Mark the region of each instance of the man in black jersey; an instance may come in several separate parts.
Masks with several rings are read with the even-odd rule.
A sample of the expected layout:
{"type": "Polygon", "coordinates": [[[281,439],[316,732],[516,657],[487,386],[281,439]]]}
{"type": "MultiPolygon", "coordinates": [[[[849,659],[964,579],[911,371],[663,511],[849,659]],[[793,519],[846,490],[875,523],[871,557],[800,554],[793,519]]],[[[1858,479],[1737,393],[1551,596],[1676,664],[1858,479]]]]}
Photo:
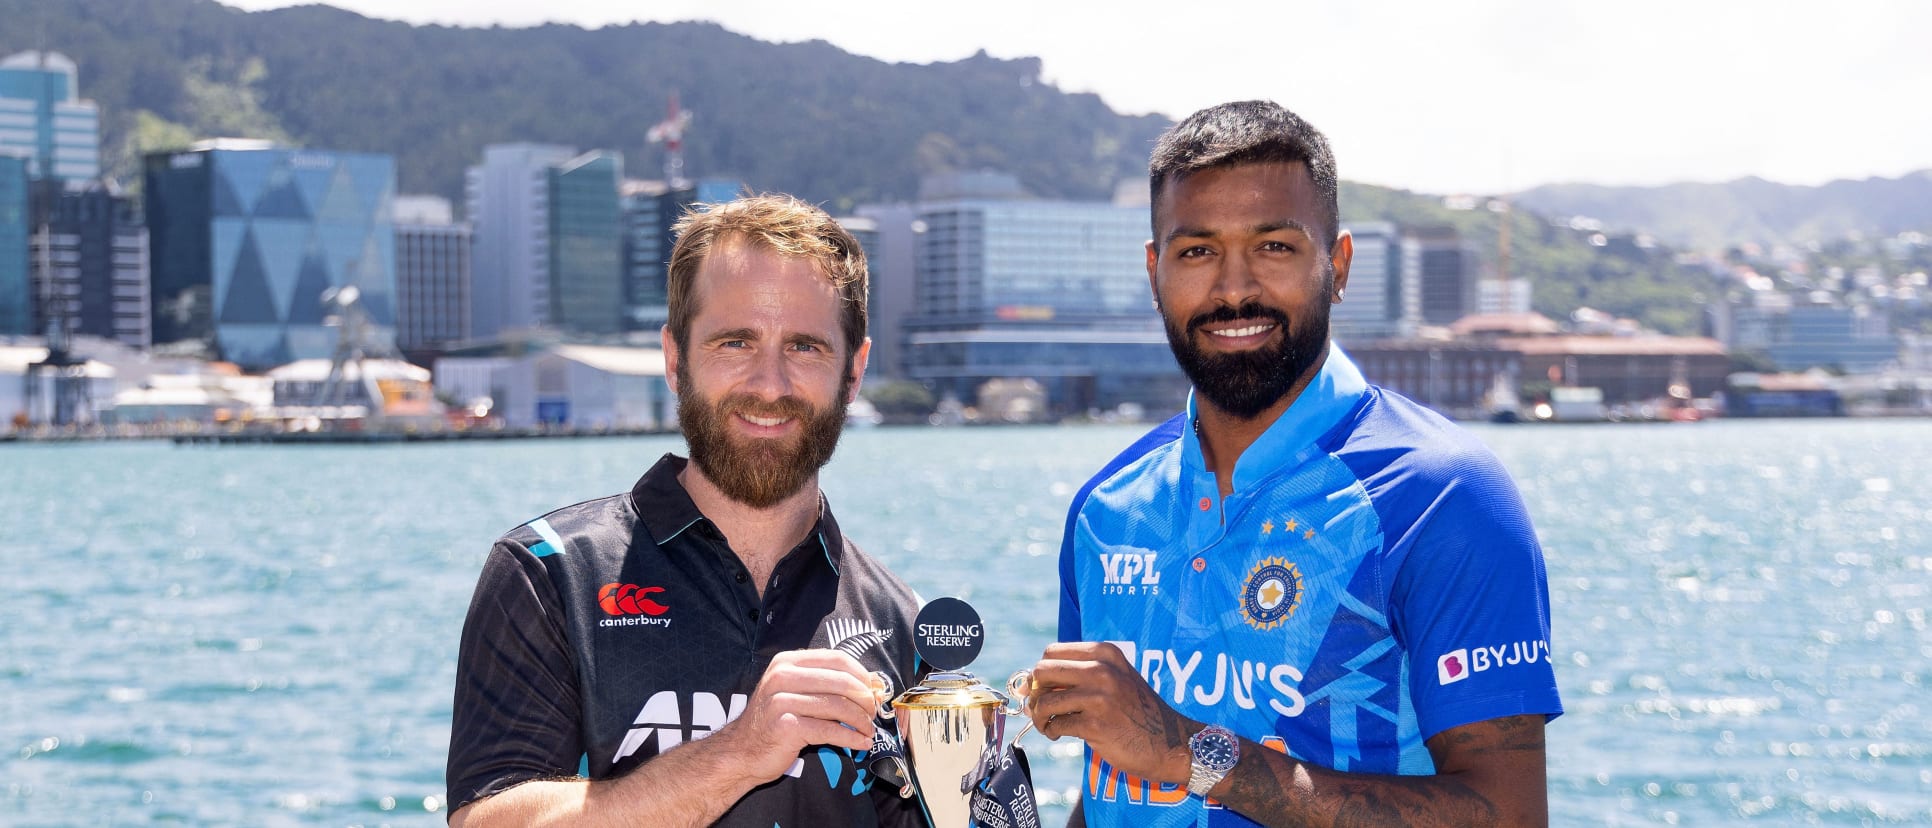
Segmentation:
{"type": "Polygon", "coordinates": [[[665,454],[628,493],[562,508],[503,535],[485,562],[462,634],[447,777],[452,826],[577,824],[799,826],[923,826],[919,806],[873,776],[863,763],[879,723],[867,674],[880,670],[900,689],[916,678],[910,628],[918,606],[910,589],[842,535],[817,485],[817,472],[831,456],[866,362],[866,264],[858,243],[823,212],[786,196],[737,200],[682,219],[670,264],[664,352],[692,459],[665,454]]]}

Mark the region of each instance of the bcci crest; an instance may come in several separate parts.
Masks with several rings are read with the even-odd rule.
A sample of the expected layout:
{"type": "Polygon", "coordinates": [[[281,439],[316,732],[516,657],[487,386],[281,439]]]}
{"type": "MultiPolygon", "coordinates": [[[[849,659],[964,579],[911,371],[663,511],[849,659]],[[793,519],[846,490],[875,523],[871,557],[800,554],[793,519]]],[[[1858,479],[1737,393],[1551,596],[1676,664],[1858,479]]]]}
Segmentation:
{"type": "Polygon", "coordinates": [[[1283,558],[1271,557],[1259,562],[1247,577],[1242,588],[1241,609],[1245,622],[1256,629],[1269,630],[1281,625],[1298,608],[1302,595],[1301,574],[1295,564],[1283,558]]]}

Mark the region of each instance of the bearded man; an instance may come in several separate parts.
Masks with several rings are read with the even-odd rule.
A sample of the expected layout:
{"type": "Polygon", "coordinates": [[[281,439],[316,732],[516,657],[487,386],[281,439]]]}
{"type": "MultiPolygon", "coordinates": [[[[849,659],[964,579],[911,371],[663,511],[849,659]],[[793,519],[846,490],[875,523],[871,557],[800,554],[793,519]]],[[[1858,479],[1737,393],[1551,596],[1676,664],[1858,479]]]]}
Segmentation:
{"type": "Polygon", "coordinates": [[[1303,119],[1268,101],[1214,106],[1188,117],[1161,138],[1149,163],[1154,237],[1146,246],[1147,277],[1178,362],[1195,386],[1186,412],[1151,432],[1102,470],[1074,499],[1063,544],[1061,634],[1034,669],[1031,715],[1044,735],[1085,739],[1088,761],[1073,824],[1118,826],[1539,825],[1547,823],[1544,726],[1562,710],[1550,660],[1548,591],[1540,549],[1519,496],[1501,464],[1470,436],[1425,407],[1370,384],[1329,337],[1329,305],[1344,301],[1353,243],[1339,227],[1336,165],[1325,138],[1303,119]]]}
{"type": "Polygon", "coordinates": [[[916,669],[910,629],[918,607],[912,591],[842,534],[818,486],[818,470],[831,458],[867,360],[865,256],[856,240],[823,212],[789,197],[759,195],[688,215],[679,223],[668,275],[669,320],[661,339],[691,460],[666,454],[628,492],[555,510],[502,536],[485,562],[461,638],[447,779],[451,826],[601,824],[680,826],[924,825],[918,806],[872,776],[862,762],[878,727],[873,671],[904,688],[916,669]]]}

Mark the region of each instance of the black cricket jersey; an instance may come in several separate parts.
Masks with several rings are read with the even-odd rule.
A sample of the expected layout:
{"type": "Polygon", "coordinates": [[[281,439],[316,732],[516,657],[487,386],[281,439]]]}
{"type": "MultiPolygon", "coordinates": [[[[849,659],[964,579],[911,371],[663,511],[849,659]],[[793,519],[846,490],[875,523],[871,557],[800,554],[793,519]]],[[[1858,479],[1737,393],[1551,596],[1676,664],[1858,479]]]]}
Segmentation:
{"type": "MultiPolygon", "coordinates": [[[[628,493],[565,507],[511,531],[498,540],[484,564],[461,636],[447,777],[449,811],[529,780],[583,775],[594,780],[618,777],[684,742],[708,736],[739,715],[771,659],[781,651],[833,647],[892,677],[895,691],[908,687],[917,670],[911,628],[919,606],[911,589],[843,536],[823,500],[816,528],[777,564],[762,599],[725,537],[697,508],[676,477],[688,461],[667,453],[628,493]]],[[[750,791],[716,824],[762,827],[925,825],[919,806],[864,768],[865,753],[823,746],[807,748],[785,776],[750,791]]],[[[717,795],[694,787],[690,796],[717,795]]]]}

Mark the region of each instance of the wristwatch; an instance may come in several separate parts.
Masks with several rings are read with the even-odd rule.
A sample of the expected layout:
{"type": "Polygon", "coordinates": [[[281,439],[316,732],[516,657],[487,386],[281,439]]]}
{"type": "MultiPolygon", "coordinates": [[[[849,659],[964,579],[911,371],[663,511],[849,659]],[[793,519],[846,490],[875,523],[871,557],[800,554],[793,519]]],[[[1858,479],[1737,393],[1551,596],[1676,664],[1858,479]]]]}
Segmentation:
{"type": "Polygon", "coordinates": [[[1240,751],[1239,742],[1233,733],[1219,725],[1209,724],[1190,738],[1189,745],[1192,758],[1187,789],[1190,794],[1197,794],[1205,797],[1212,788],[1233,769],[1239,759],[1240,751]]]}

